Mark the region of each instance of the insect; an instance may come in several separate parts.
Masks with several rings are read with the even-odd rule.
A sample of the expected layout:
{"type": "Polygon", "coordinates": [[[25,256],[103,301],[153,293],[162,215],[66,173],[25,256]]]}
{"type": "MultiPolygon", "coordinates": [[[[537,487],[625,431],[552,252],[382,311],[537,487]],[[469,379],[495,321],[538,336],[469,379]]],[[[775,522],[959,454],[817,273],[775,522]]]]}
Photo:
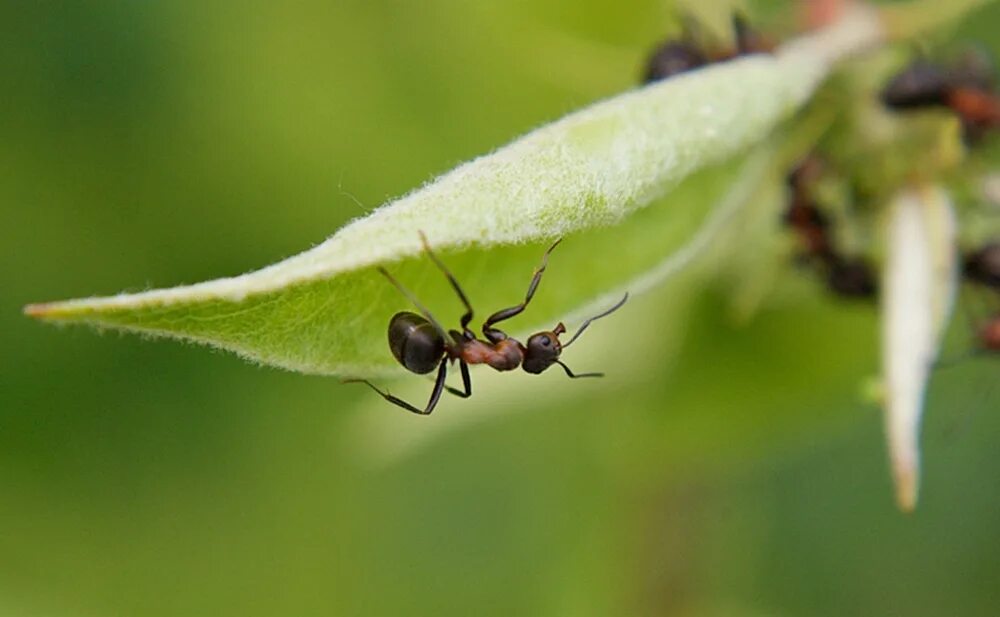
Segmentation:
{"type": "Polygon", "coordinates": [[[696,40],[694,33],[697,29],[692,21],[688,18],[681,38],[677,40],[668,40],[656,47],[647,61],[642,83],[652,83],[682,73],[691,71],[712,63],[728,60],[739,56],[773,51],[773,45],[751,27],[745,17],[737,11],[732,17],[732,25],[735,44],[735,49],[717,51],[707,50],[696,40]]]}
{"type": "Polygon", "coordinates": [[[952,66],[931,63],[921,59],[914,62],[895,76],[884,89],[881,96],[883,103],[888,107],[899,110],[907,110],[931,107],[944,107],[953,111],[961,121],[966,139],[970,141],[978,141],[990,131],[1000,126],[1000,99],[994,91],[991,66],[980,54],[967,54],[961,61],[952,66]]]}
{"type": "Polygon", "coordinates": [[[874,273],[868,261],[863,258],[846,256],[839,253],[833,241],[830,221],[816,202],[812,194],[812,186],[823,173],[823,163],[818,157],[812,155],[805,158],[789,175],[787,180],[791,193],[789,204],[783,216],[784,223],[796,234],[803,248],[804,259],[815,264],[824,276],[828,289],[840,296],[855,298],[871,298],[877,293],[877,284],[874,273]]]}
{"type": "Polygon", "coordinates": [[[533,298],[546,268],[549,256],[561,241],[556,241],[543,255],[540,265],[535,270],[522,303],[494,312],[482,325],[483,340],[468,327],[473,318],[473,309],[459,283],[432,250],[425,236],[421,233],[424,252],[445,276],[466,310],[460,319],[460,330],[446,331],[437,319],[403,286],[386,270],[380,267],[378,271],[418,309],[419,314],[405,311],[395,314],[388,324],[388,340],[390,349],[397,361],[406,369],[419,375],[438,371],[428,404],[421,409],[380,389],[367,380],[351,379],[345,382],[364,383],[387,401],[417,414],[426,415],[433,411],[445,390],[462,398],[468,398],[472,393],[469,365],[485,364],[498,371],[509,371],[520,367],[530,374],[540,374],[554,364],[558,364],[570,378],[602,377],[603,373],[575,374],[560,358],[562,351],[576,340],[592,322],[613,313],[627,301],[628,294],[609,309],[584,321],[575,334],[565,344],[558,339],[567,329],[559,322],[552,330],[534,333],[524,345],[495,326],[499,323],[522,313],[533,298]],[[462,390],[445,385],[448,365],[458,361],[463,383],[462,390]]]}

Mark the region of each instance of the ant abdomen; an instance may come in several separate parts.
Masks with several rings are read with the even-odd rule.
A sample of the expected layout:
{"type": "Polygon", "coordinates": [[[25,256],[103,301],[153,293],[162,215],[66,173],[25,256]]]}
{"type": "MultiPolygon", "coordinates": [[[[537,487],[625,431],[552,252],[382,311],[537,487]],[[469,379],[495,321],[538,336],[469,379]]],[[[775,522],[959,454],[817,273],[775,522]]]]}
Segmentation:
{"type": "Polygon", "coordinates": [[[431,373],[439,365],[445,353],[446,345],[441,333],[427,320],[421,316],[410,312],[399,312],[391,319],[388,330],[388,339],[390,348],[394,356],[407,370],[419,374],[431,373]]]}

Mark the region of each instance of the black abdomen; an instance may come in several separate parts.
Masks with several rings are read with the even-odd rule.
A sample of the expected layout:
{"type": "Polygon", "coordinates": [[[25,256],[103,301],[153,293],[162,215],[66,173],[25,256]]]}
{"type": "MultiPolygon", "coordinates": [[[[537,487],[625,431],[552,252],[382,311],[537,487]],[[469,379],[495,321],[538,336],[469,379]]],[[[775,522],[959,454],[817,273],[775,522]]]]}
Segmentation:
{"type": "Polygon", "coordinates": [[[388,330],[388,338],[390,349],[397,360],[410,371],[419,374],[429,373],[437,367],[445,352],[445,343],[441,335],[432,324],[421,316],[410,312],[399,312],[391,319],[388,330]]]}

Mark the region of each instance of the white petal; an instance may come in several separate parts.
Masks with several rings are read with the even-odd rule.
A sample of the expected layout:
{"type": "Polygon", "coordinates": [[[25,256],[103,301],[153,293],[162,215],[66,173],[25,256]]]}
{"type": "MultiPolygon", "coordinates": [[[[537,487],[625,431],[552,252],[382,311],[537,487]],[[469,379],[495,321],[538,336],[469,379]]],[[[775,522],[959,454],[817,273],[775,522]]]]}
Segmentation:
{"type": "Polygon", "coordinates": [[[885,287],[882,302],[883,337],[882,348],[885,389],[886,428],[897,502],[901,509],[909,511],[915,507],[919,483],[919,433],[924,394],[931,367],[937,355],[941,331],[950,312],[956,283],[955,226],[952,206],[947,195],[938,188],[926,188],[921,190],[913,189],[901,193],[891,207],[888,228],[888,251],[883,278],[885,287]]]}

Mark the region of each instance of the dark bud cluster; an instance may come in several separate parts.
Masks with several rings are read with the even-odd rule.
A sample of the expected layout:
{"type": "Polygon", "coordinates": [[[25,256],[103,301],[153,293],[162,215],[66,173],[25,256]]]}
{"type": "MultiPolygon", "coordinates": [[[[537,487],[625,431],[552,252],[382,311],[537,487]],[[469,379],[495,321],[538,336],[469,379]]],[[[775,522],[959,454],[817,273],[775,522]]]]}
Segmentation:
{"type": "Polygon", "coordinates": [[[844,255],[837,247],[833,233],[834,229],[829,218],[822,209],[814,194],[814,186],[824,172],[824,163],[816,154],[807,157],[789,173],[787,180],[790,195],[788,205],[783,216],[783,222],[798,238],[801,252],[800,260],[815,269],[824,280],[828,289],[840,297],[868,299],[874,298],[878,289],[875,273],[870,263],[864,257],[844,255]]]}
{"type": "Polygon", "coordinates": [[[774,46],[767,38],[751,27],[745,17],[739,13],[734,13],[732,18],[733,42],[728,46],[713,46],[700,41],[693,23],[689,20],[680,38],[666,40],[657,46],[647,60],[642,79],[643,83],[650,83],[666,79],[675,75],[695,70],[707,65],[750,54],[771,52],[774,46]]]}
{"type": "Polygon", "coordinates": [[[902,111],[930,108],[942,108],[951,110],[961,121],[966,141],[971,144],[976,143],[1000,127],[1000,98],[996,92],[993,67],[985,54],[978,52],[969,52],[952,64],[936,63],[921,59],[915,61],[892,78],[881,93],[882,102],[889,108],[902,111]]]}
{"type": "MultiPolygon", "coordinates": [[[[967,52],[956,61],[949,63],[936,63],[921,59],[915,61],[892,78],[881,93],[882,102],[891,109],[903,111],[930,108],[948,109],[958,117],[962,124],[964,137],[968,145],[974,146],[1000,128],[1000,97],[996,90],[993,64],[985,53],[974,50],[967,52]]],[[[993,241],[965,253],[962,260],[962,275],[967,282],[986,289],[1000,298],[1000,242],[993,241]]],[[[1000,311],[995,311],[977,331],[980,348],[1000,352],[1000,311]]]]}
{"type": "Polygon", "coordinates": [[[991,242],[980,248],[966,254],[964,258],[963,271],[965,278],[970,281],[1000,291],[1000,242],[991,242]]]}
{"type": "MultiPolygon", "coordinates": [[[[996,298],[1000,298],[1000,242],[992,241],[977,249],[967,252],[963,259],[963,274],[965,279],[972,284],[989,289],[996,298]]],[[[979,329],[978,333],[979,343],[982,348],[991,351],[1000,351],[1000,312],[994,312],[979,329]]]]}

